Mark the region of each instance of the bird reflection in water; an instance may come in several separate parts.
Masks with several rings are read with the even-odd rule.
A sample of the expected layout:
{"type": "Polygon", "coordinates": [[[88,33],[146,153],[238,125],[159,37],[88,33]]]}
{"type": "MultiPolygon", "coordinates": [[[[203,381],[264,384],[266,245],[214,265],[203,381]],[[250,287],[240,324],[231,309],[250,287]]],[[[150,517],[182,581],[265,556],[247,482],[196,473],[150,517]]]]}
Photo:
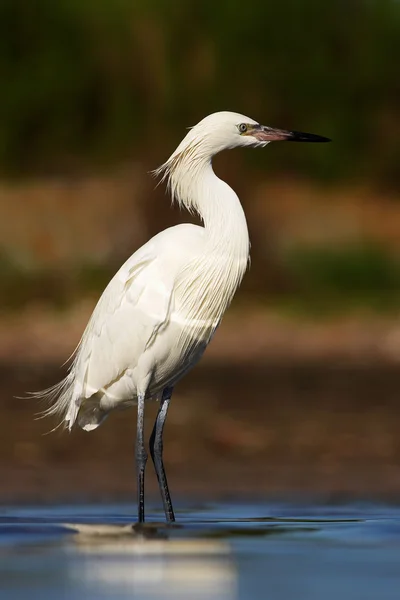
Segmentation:
{"type": "Polygon", "coordinates": [[[88,593],[105,594],[109,597],[144,599],[164,599],[235,600],[237,596],[236,589],[236,572],[231,556],[230,545],[222,540],[177,538],[170,539],[167,528],[154,525],[99,525],[87,524],[70,526],[76,531],[76,535],[72,536],[70,549],[76,555],[78,551],[78,560],[69,563],[72,570],[71,577],[83,583],[88,593]]]}

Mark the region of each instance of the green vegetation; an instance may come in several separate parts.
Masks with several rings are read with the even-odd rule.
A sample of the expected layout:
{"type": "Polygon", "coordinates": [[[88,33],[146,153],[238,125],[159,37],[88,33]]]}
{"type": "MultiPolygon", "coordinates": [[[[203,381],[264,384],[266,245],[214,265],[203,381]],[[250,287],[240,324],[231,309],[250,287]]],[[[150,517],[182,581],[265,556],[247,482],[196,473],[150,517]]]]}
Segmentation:
{"type": "Polygon", "coordinates": [[[360,246],[353,245],[340,247],[303,247],[292,249],[286,256],[286,266],[289,272],[299,284],[327,290],[329,292],[337,291],[343,293],[368,293],[374,290],[379,289],[385,292],[400,292],[400,263],[396,260],[381,247],[370,244],[360,246]]]}
{"type": "Polygon", "coordinates": [[[110,265],[86,264],[56,269],[22,269],[20,265],[14,263],[4,255],[0,255],[0,310],[19,310],[33,303],[38,303],[61,309],[67,308],[70,304],[88,295],[99,296],[117,269],[110,265]]]}
{"type": "Polygon", "coordinates": [[[366,308],[382,311],[398,310],[400,303],[400,261],[387,250],[377,245],[367,243],[360,245],[345,245],[341,247],[303,247],[292,248],[284,258],[282,268],[292,285],[293,294],[290,294],[289,299],[282,298],[285,305],[295,311],[315,313],[338,312],[344,310],[366,308]]]}
{"type": "MultiPolygon", "coordinates": [[[[213,110],[234,109],[265,119],[272,125],[314,131],[335,139],[328,157],[310,146],[295,154],[281,148],[269,156],[269,168],[333,180],[352,176],[392,185],[399,181],[400,136],[398,130],[399,115],[400,3],[396,0],[340,0],[328,3],[317,0],[266,2],[262,0],[248,0],[245,6],[237,0],[191,2],[159,0],[87,0],[81,3],[76,0],[2,0],[0,7],[0,68],[2,75],[2,93],[0,97],[0,167],[5,175],[82,169],[99,161],[113,162],[130,155],[150,159],[156,151],[162,155],[179,137],[177,132],[213,110]]],[[[257,152],[243,159],[265,166],[257,152]]]]}

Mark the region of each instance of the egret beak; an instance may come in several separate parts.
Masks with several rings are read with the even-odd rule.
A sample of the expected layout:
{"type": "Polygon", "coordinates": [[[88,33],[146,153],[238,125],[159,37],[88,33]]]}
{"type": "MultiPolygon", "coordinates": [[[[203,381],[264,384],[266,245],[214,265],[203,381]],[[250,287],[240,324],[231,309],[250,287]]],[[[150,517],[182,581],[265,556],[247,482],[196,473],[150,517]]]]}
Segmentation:
{"type": "Polygon", "coordinates": [[[305,142],[331,142],[329,138],[313,134],[294,131],[289,131],[260,125],[254,128],[256,129],[251,134],[259,140],[263,142],[280,141],[305,142]]]}

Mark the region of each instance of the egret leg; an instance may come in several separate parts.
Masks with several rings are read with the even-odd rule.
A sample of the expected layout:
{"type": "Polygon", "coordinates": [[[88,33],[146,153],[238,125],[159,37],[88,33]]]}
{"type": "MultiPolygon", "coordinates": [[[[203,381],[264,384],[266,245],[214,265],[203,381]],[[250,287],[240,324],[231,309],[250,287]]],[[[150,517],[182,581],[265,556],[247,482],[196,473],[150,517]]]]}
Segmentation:
{"type": "Polygon", "coordinates": [[[147,455],[144,444],[144,413],[145,395],[138,395],[137,431],[135,455],[136,459],[137,477],[138,508],[138,519],[139,523],[143,523],[145,519],[144,502],[144,484],[145,468],[147,460],[147,455]]]}
{"type": "Polygon", "coordinates": [[[159,409],[149,443],[151,456],[153,461],[158,481],[167,522],[174,522],[175,518],[170,495],[165,471],[163,461],[163,431],[168,409],[172,394],[173,387],[164,389],[162,396],[159,409]]]}

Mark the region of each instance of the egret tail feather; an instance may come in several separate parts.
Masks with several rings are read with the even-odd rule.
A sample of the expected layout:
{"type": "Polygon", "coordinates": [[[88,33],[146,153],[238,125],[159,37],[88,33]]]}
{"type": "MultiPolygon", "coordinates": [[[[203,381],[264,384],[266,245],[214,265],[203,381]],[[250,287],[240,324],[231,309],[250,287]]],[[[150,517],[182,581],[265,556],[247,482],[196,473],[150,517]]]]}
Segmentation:
{"type": "Polygon", "coordinates": [[[74,395],[75,380],[73,372],[70,372],[62,381],[44,390],[29,393],[29,397],[45,402],[48,406],[43,410],[39,412],[39,418],[43,418],[49,416],[58,416],[60,420],[59,426],[71,429],[76,417],[76,413],[74,409],[75,404],[74,395]]]}

